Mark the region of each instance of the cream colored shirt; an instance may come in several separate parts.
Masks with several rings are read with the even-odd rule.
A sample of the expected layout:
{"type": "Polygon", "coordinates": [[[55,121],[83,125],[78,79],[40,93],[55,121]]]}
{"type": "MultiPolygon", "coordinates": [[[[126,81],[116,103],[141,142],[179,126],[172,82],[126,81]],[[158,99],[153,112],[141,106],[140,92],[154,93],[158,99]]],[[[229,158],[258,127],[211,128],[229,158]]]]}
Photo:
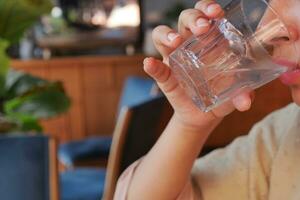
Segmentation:
{"type": "MultiPolygon", "coordinates": [[[[191,181],[187,183],[178,200],[283,200],[300,200],[300,109],[296,104],[291,104],[286,107],[271,114],[255,125],[247,136],[239,137],[231,144],[225,148],[217,150],[200,159],[196,160],[191,173],[191,181]]],[[[119,179],[114,200],[125,200],[128,188],[135,170],[138,165],[139,161],[137,161],[127,169],[119,179]]]]}

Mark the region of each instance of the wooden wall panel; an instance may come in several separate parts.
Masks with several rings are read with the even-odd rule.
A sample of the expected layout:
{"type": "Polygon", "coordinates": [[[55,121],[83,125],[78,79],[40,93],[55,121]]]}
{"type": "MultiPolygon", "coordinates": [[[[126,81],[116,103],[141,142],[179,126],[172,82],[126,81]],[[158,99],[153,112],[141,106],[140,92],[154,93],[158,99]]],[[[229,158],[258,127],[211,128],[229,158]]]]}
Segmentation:
{"type": "Polygon", "coordinates": [[[83,75],[83,94],[85,98],[84,106],[85,112],[84,116],[86,121],[87,133],[94,135],[104,135],[111,134],[114,124],[112,120],[114,115],[117,100],[115,97],[113,77],[113,64],[105,62],[99,63],[88,61],[90,62],[84,62],[83,75]]]}
{"type": "Polygon", "coordinates": [[[66,136],[66,138],[77,139],[81,139],[86,136],[84,128],[83,119],[83,111],[81,106],[83,101],[81,88],[82,86],[80,65],[75,63],[65,64],[64,66],[56,67],[51,66],[58,66],[59,63],[54,62],[54,63],[50,62],[50,69],[48,78],[52,80],[59,80],[63,82],[65,89],[67,93],[71,98],[72,102],[72,106],[69,111],[66,115],[65,124],[65,132],[70,136],[66,136]]]}
{"type": "Polygon", "coordinates": [[[70,140],[70,134],[68,130],[68,123],[67,116],[69,115],[65,114],[57,117],[45,120],[44,119],[41,123],[44,129],[44,133],[51,136],[56,139],[60,142],[64,142],[70,140]]]}
{"type": "Polygon", "coordinates": [[[91,93],[86,96],[86,112],[85,114],[86,118],[87,132],[92,135],[108,135],[112,134],[114,128],[115,122],[115,117],[117,109],[118,99],[115,97],[117,96],[115,91],[105,91],[107,92],[103,94],[99,94],[91,93]]]}
{"type": "Polygon", "coordinates": [[[104,90],[109,90],[113,88],[114,86],[113,67],[113,63],[105,62],[86,61],[84,62],[83,63],[83,79],[84,83],[83,84],[85,93],[92,92],[98,92],[104,90]]]}
{"type": "Polygon", "coordinates": [[[43,62],[13,62],[14,68],[17,69],[21,70],[21,71],[29,73],[35,76],[41,77],[42,78],[46,78],[48,73],[49,67],[48,69],[48,64],[46,62],[42,63],[43,62]]]}
{"type": "Polygon", "coordinates": [[[26,67],[26,72],[38,77],[42,78],[46,78],[47,76],[48,71],[48,67],[42,68],[36,68],[28,67],[27,69],[26,67]]]}
{"type": "Polygon", "coordinates": [[[51,80],[58,80],[62,81],[67,93],[71,97],[72,105],[69,112],[53,119],[44,120],[41,122],[44,128],[44,132],[48,133],[63,142],[70,140],[78,140],[93,135],[104,135],[111,134],[114,128],[118,103],[123,81],[125,80],[127,75],[138,74],[145,76],[142,69],[136,66],[141,66],[144,56],[139,55],[135,56],[120,56],[88,57],[64,58],[48,60],[37,60],[23,61],[15,60],[12,64],[14,68],[51,80]]]}
{"type": "Polygon", "coordinates": [[[121,61],[115,63],[114,70],[114,75],[115,79],[114,79],[116,86],[119,90],[122,89],[123,84],[126,78],[127,77],[131,75],[143,76],[147,76],[145,72],[143,70],[143,61],[142,59],[138,59],[135,61],[129,61],[121,63],[121,61]],[[122,68],[118,67],[118,66],[122,65],[123,66],[122,68]]]}

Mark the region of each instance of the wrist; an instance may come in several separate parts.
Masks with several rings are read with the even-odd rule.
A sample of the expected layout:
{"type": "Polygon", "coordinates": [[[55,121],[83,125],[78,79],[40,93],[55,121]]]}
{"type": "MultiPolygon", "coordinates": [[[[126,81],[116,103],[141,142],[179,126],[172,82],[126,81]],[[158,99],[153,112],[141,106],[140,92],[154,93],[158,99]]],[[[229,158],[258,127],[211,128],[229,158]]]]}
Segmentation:
{"type": "Polygon", "coordinates": [[[206,134],[210,134],[222,120],[222,118],[210,120],[204,123],[198,122],[200,123],[196,125],[191,123],[187,121],[182,119],[179,114],[174,113],[171,120],[176,126],[177,127],[184,130],[185,132],[192,133],[201,133],[201,135],[206,134]]]}

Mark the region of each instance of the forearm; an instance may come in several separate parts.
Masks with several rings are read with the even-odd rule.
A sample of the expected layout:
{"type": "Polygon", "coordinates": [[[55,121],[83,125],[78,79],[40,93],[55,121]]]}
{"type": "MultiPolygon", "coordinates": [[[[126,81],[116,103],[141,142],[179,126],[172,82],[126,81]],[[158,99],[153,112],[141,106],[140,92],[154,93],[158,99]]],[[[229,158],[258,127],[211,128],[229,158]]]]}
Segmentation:
{"type": "Polygon", "coordinates": [[[182,124],[173,116],[167,127],[158,141],[152,149],[145,157],[136,170],[136,171],[129,189],[128,200],[141,199],[145,200],[148,199],[175,199],[182,190],[187,181],[188,181],[191,169],[195,160],[199,154],[207,138],[214,128],[215,128],[219,121],[217,121],[207,126],[200,129],[195,129],[187,127],[182,124]]]}

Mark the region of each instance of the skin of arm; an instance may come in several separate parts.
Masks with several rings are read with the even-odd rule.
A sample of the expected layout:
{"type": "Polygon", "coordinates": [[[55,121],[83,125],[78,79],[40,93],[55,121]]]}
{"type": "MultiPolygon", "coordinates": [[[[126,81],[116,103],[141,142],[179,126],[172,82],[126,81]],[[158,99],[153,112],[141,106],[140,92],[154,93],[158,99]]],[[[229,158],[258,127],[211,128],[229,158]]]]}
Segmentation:
{"type": "Polygon", "coordinates": [[[201,128],[194,129],[183,124],[177,118],[174,114],[168,125],[161,136],[158,141],[152,149],[144,158],[136,170],[128,192],[128,200],[140,200],[142,196],[142,200],[165,199],[163,200],[172,199],[176,199],[183,189],[189,178],[191,169],[195,160],[198,156],[209,135],[219,123],[222,120],[217,120],[210,124],[201,128]]]}

